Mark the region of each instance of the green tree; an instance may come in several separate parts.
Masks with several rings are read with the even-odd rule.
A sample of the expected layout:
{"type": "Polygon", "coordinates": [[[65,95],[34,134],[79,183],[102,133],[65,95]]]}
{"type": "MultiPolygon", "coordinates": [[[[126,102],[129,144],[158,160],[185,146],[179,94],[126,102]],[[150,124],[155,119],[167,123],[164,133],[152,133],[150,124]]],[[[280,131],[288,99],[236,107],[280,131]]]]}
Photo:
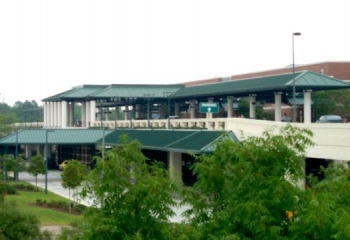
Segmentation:
{"type": "Polygon", "coordinates": [[[350,115],[350,90],[348,89],[346,90],[341,90],[323,91],[315,92],[313,95],[313,107],[315,118],[316,121],[321,115],[335,114],[339,115],[343,117],[349,117],[350,115]]]}
{"type": "Polygon", "coordinates": [[[37,218],[34,216],[22,213],[17,210],[15,202],[5,202],[4,198],[0,198],[0,239],[3,240],[50,240],[51,236],[48,232],[40,233],[40,224],[37,218]]]}
{"type": "Polygon", "coordinates": [[[177,181],[170,178],[169,173],[160,162],[147,161],[141,150],[141,146],[139,142],[135,141],[131,141],[125,136],[121,137],[122,146],[106,151],[104,160],[99,157],[95,158],[96,164],[95,168],[91,171],[82,192],[82,196],[92,198],[94,202],[93,206],[86,214],[82,224],[82,239],[171,239],[171,230],[169,221],[169,217],[175,215],[171,207],[177,204],[173,197],[178,191],[179,186],[177,181]]]}
{"type": "Polygon", "coordinates": [[[348,162],[347,166],[339,164],[333,164],[323,170],[325,173],[325,178],[321,181],[311,176],[312,187],[307,189],[304,194],[299,203],[300,207],[295,218],[296,220],[290,228],[290,238],[303,240],[312,239],[349,239],[350,233],[350,167],[348,162]]]}
{"type": "Polygon", "coordinates": [[[37,180],[37,176],[40,174],[45,174],[45,169],[46,171],[44,160],[42,155],[40,154],[38,154],[30,159],[30,162],[27,170],[30,175],[35,176],[36,187],[38,191],[37,180]]]}
{"type": "MultiPolygon", "coordinates": [[[[86,179],[88,172],[88,168],[82,162],[73,159],[69,161],[69,165],[68,163],[61,174],[62,180],[62,186],[69,189],[69,201],[70,199],[70,190],[73,190],[73,194],[74,198],[73,201],[75,204],[75,195],[76,197],[75,191],[77,187],[81,186],[82,182],[86,179]]],[[[71,203],[69,206],[69,213],[71,210],[71,203]]]]}
{"type": "Polygon", "coordinates": [[[197,229],[202,239],[283,239],[287,236],[290,223],[287,217],[287,211],[295,212],[299,210],[298,204],[304,191],[296,186],[298,179],[303,177],[304,159],[306,149],[313,144],[310,138],[312,134],[309,130],[299,129],[288,125],[277,132],[277,129],[271,129],[264,132],[261,137],[249,137],[241,142],[235,142],[224,140],[218,144],[213,155],[201,155],[193,166],[194,173],[197,174],[199,180],[189,192],[184,201],[193,206],[186,213],[192,224],[193,229],[197,229]]]}

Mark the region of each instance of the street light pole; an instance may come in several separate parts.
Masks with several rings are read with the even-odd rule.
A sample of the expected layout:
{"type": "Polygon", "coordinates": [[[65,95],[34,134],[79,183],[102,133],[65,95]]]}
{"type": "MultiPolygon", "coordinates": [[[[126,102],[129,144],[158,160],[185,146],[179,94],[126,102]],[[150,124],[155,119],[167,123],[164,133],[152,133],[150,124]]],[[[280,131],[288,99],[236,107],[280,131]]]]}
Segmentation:
{"type": "Polygon", "coordinates": [[[164,96],[166,96],[168,101],[167,112],[168,118],[167,125],[167,129],[170,129],[170,98],[172,94],[173,96],[174,92],[164,92],[164,94],[163,92],[164,96]]]}
{"type": "Polygon", "coordinates": [[[45,158],[45,194],[49,193],[48,192],[48,129],[46,129],[45,134],[45,150],[44,148],[45,154],[44,152],[45,158]]]}
{"type": "Polygon", "coordinates": [[[294,32],[292,35],[292,55],[293,61],[292,65],[293,71],[293,108],[292,121],[295,122],[296,122],[296,91],[295,74],[295,69],[294,52],[294,36],[299,36],[302,34],[299,32],[294,32]]]}

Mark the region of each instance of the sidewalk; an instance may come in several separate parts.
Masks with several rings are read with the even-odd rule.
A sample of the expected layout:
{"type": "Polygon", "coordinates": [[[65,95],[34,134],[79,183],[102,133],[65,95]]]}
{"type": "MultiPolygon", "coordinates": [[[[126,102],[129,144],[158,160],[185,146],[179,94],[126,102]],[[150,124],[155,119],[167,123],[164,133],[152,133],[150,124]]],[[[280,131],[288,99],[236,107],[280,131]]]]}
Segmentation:
{"type": "MultiPolygon", "coordinates": [[[[54,193],[63,197],[69,199],[69,190],[62,187],[61,180],[61,174],[62,172],[58,170],[52,170],[48,171],[48,182],[47,186],[48,191],[54,193]]],[[[187,209],[188,209],[188,206],[183,206],[174,208],[173,209],[176,215],[175,216],[168,219],[172,222],[180,222],[185,219],[180,215],[187,209]]],[[[36,185],[35,181],[35,177],[30,175],[28,172],[20,172],[19,175],[19,179],[30,183],[34,185],[36,185]]],[[[38,175],[38,181],[37,183],[38,187],[45,189],[45,175],[38,175]]],[[[89,201],[89,199],[77,199],[77,202],[84,205],[88,206],[92,206],[92,201],[89,201]]],[[[72,198],[72,190],[71,192],[71,200],[72,198]]]]}

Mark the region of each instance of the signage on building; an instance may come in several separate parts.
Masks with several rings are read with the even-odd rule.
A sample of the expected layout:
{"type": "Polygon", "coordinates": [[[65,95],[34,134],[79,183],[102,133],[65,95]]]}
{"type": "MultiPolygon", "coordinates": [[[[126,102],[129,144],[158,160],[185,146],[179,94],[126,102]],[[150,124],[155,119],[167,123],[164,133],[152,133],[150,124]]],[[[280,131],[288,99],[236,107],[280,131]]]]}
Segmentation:
{"type": "Polygon", "coordinates": [[[202,102],[201,104],[200,102],[200,107],[199,109],[200,113],[218,113],[219,111],[219,103],[215,102],[211,103],[207,102],[202,102]]]}

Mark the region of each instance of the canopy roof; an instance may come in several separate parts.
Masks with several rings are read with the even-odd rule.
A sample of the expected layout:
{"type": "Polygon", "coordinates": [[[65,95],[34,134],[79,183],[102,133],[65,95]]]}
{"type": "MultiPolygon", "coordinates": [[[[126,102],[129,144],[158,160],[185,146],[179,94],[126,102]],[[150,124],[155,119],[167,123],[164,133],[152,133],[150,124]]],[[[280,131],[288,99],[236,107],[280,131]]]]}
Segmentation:
{"type": "Polygon", "coordinates": [[[126,135],[132,140],[136,140],[141,143],[143,149],[148,149],[164,151],[185,152],[197,153],[212,152],[215,147],[215,143],[224,137],[236,142],[238,140],[232,131],[225,132],[221,131],[195,130],[157,130],[149,129],[145,130],[127,129],[108,130],[98,129],[25,129],[11,134],[1,139],[0,140],[0,145],[14,145],[18,144],[39,145],[51,144],[60,145],[91,145],[102,144],[103,140],[103,136],[105,136],[105,145],[116,146],[121,145],[121,136],[126,135]]]}
{"type": "Polygon", "coordinates": [[[163,84],[149,85],[121,84],[103,85],[84,85],[44,99],[42,101],[85,101],[91,99],[104,99],[106,105],[124,105],[130,101],[139,103],[143,103],[151,100],[153,102],[170,98],[176,100],[181,100],[186,101],[190,99],[194,99],[207,101],[209,97],[218,99],[229,96],[240,97],[246,97],[252,94],[257,94],[257,100],[273,101],[275,92],[282,92],[285,98],[291,97],[293,90],[295,84],[296,92],[346,89],[350,88],[350,84],[340,80],[310,71],[304,71],[302,72],[292,73],[236,80],[228,80],[209,84],[197,85],[187,87],[183,84],[161,85],[163,84]]]}

